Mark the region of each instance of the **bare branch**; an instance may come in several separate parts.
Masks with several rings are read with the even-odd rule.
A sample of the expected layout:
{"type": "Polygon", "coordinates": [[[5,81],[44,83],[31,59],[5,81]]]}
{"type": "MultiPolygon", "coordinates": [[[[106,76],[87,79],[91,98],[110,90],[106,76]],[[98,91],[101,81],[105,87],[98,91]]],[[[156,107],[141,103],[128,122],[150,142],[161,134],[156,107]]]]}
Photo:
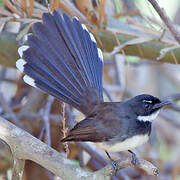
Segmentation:
{"type": "Polygon", "coordinates": [[[14,158],[14,163],[13,167],[12,180],[21,180],[22,178],[24,168],[25,160],[19,159],[15,157],[14,158]]]}
{"type": "Polygon", "coordinates": [[[92,178],[92,173],[90,172],[85,171],[77,166],[70,160],[65,158],[59,153],[39,140],[23,130],[17,127],[8,121],[0,117],[0,138],[6,142],[9,145],[14,156],[19,159],[26,159],[31,160],[50,170],[52,172],[63,179],[69,179],[73,177],[73,180],[79,180],[84,179],[91,176],[92,178]]]}
{"type": "Polygon", "coordinates": [[[17,125],[22,128],[24,127],[21,121],[17,118],[15,114],[11,109],[5,99],[2,93],[0,93],[0,103],[2,106],[5,112],[9,113],[10,116],[13,122],[17,125]]]}
{"type": "Polygon", "coordinates": [[[154,0],[148,0],[152,5],[161,18],[168,28],[172,35],[180,45],[180,36],[178,32],[177,32],[169,18],[166,14],[164,10],[165,9],[160,8],[160,7],[156,1],[154,0]]]}
{"type": "Polygon", "coordinates": [[[46,135],[47,143],[50,147],[51,146],[51,142],[50,127],[49,116],[52,104],[54,100],[54,97],[50,96],[48,96],[47,100],[47,104],[46,105],[43,119],[45,124],[46,135]]]}
{"type": "MultiPolygon", "coordinates": [[[[138,165],[135,166],[143,170],[148,174],[151,175],[156,175],[154,176],[158,175],[159,171],[158,171],[157,167],[156,167],[151,163],[148,161],[142,159],[138,159],[139,161],[138,165]]],[[[127,160],[120,160],[116,161],[118,171],[119,170],[120,170],[124,168],[132,166],[132,159],[130,158],[125,159],[127,160]]],[[[106,166],[102,169],[97,172],[98,173],[99,173],[103,174],[107,176],[111,173],[113,176],[114,174],[114,170],[112,165],[107,165],[109,166],[106,166]]]]}
{"type": "MultiPolygon", "coordinates": [[[[61,103],[62,113],[63,118],[62,121],[62,128],[63,138],[67,137],[66,136],[66,124],[65,109],[65,103],[63,102],[61,103]]],[[[65,142],[64,145],[64,149],[66,153],[66,156],[68,156],[69,152],[68,142],[65,142]]]]}
{"type": "MultiPolygon", "coordinates": [[[[145,171],[147,174],[152,175],[158,175],[159,172],[158,171],[157,167],[156,167],[151,163],[150,162],[140,158],[138,158],[139,163],[135,166],[145,171]]],[[[93,151],[86,143],[76,143],[78,144],[85,150],[90,154],[92,155],[92,157],[104,165],[106,164],[107,160],[103,159],[98,153],[93,151]]],[[[117,169],[119,170],[127,167],[134,166],[132,163],[132,159],[130,158],[128,158],[124,160],[118,160],[116,161],[117,165],[117,169]]],[[[99,173],[99,172],[107,176],[111,174],[114,175],[114,170],[112,165],[110,164],[109,164],[102,169],[96,172],[99,173]]]]}
{"type": "Polygon", "coordinates": [[[75,16],[77,16],[81,22],[86,24],[87,22],[86,18],[73,4],[69,1],[62,0],[58,2],[60,3],[59,4],[61,9],[72,17],[75,16]]]}
{"type": "MultiPolygon", "coordinates": [[[[38,119],[43,120],[43,116],[42,112],[40,113],[28,112],[30,113],[26,112],[21,112],[19,113],[15,113],[18,119],[30,119],[36,121],[38,119]]],[[[60,115],[54,114],[50,114],[49,117],[51,120],[51,124],[54,126],[56,126],[60,124],[62,120],[62,116],[60,115]]],[[[1,115],[4,117],[2,118],[11,119],[11,115],[8,113],[1,115]]]]}
{"type": "MultiPolygon", "coordinates": [[[[26,159],[31,160],[39,164],[53,173],[63,179],[69,179],[73,178],[73,180],[81,180],[85,179],[90,180],[94,179],[95,180],[110,180],[111,176],[115,174],[111,164],[98,171],[94,172],[89,172],[81,168],[74,164],[74,162],[70,160],[65,158],[59,153],[39,140],[23,130],[17,127],[8,121],[0,117],[0,138],[6,142],[9,145],[14,156],[19,159],[26,160],[26,159]]],[[[140,158],[138,167],[146,171],[148,174],[155,175],[158,173],[157,168],[149,162],[141,159],[140,158]]],[[[132,166],[131,162],[131,158],[121,161],[117,161],[118,169],[121,169],[130,166],[132,166]]]]}

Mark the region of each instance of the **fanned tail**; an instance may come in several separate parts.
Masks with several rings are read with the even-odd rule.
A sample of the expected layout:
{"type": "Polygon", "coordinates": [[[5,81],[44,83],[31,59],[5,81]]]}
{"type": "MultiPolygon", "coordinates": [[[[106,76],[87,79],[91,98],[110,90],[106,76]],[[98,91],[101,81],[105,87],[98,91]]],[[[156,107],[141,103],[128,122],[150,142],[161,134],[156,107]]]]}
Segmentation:
{"type": "Polygon", "coordinates": [[[35,23],[33,27],[33,34],[28,37],[26,46],[20,47],[18,51],[21,58],[15,63],[18,69],[26,74],[23,79],[24,81],[32,86],[37,87],[47,93],[52,95],[76,108],[86,115],[91,111],[94,105],[102,101],[103,101],[102,80],[103,58],[101,50],[97,47],[95,39],[91,33],[87,30],[86,26],[80,23],[77,18],[72,18],[72,20],[65,14],[59,15],[61,14],[54,10],[53,14],[47,13],[43,13],[43,23],[35,23]]]}

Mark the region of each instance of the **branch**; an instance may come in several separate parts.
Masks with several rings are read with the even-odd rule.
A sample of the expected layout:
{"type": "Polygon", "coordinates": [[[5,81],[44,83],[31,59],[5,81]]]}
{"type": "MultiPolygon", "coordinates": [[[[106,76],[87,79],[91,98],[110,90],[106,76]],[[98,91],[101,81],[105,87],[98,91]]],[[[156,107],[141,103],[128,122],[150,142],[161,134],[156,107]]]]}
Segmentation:
{"type": "Polygon", "coordinates": [[[154,8],[161,18],[168,28],[172,35],[180,45],[180,36],[178,32],[177,32],[168,16],[166,14],[164,10],[165,9],[160,8],[160,7],[156,1],[154,0],[148,0],[154,8]]]}
{"type": "MultiPolygon", "coordinates": [[[[89,172],[81,168],[76,165],[70,160],[65,158],[59,153],[53,149],[23,130],[17,127],[8,121],[0,117],[0,138],[6,142],[10,147],[13,154],[17,159],[24,160],[28,159],[33,161],[37,163],[46,168],[56,175],[64,179],[68,179],[73,178],[73,180],[81,180],[85,179],[90,180],[92,179],[97,180],[110,180],[111,176],[114,175],[114,170],[111,164],[106,166],[102,169],[98,171],[94,172],[89,172]]],[[[149,162],[141,159],[140,158],[138,167],[145,170],[149,174],[153,175],[157,175],[158,171],[156,167],[149,162]]],[[[121,169],[130,166],[132,166],[130,157],[124,161],[117,161],[118,169],[121,169]]]]}
{"type": "MultiPolygon", "coordinates": [[[[139,163],[135,166],[145,171],[148,175],[152,175],[157,176],[159,173],[158,169],[151,163],[150,162],[143,159],[138,159],[139,163]]],[[[133,166],[132,163],[132,159],[130,158],[125,159],[127,160],[117,160],[116,162],[118,171],[119,170],[120,170],[124,168],[133,166]]],[[[98,171],[97,172],[97,173],[104,174],[106,176],[108,176],[110,172],[113,176],[114,174],[114,170],[112,166],[113,165],[108,165],[106,166],[102,169],[98,171]]]]}
{"type": "Polygon", "coordinates": [[[14,163],[13,167],[12,180],[21,180],[22,178],[24,168],[25,160],[19,159],[18,160],[15,156],[14,159],[14,163]]]}
{"type": "MultiPolygon", "coordinates": [[[[9,33],[5,32],[2,32],[0,38],[0,50],[1,48],[0,55],[0,65],[5,66],[11,67],[15,68],[15,62],[16,62],[18,58],[16,40],[15,42],[14,36],[9,33]],[[7,35],[8,39],[4,38],[4,36],[6,37],[7,35]]],[[[156,59],[160,54],[161,49],[163,49],[167,47],[168,46],[164,43],[159,41],[150,41],[135,45],[131,45],[127,46],[123,49],[126,55],[139,56],[140,56],[139,48],[143,50],[143,58],[150,59],[156,59]]],[[[112,33],[104,32],[100,30],[96,33],[102,43],[104,51],[111,52],[116,45],[117,47],[117,43],[112,33]]],[[[117,34],[117,37],[120,43],[122,44],[127,41],[131,38],[131,36],[127,34],[117,34]]],[[[161,62],[165,62],[174,63],[174,59],[172,57],[171,53],[167,53],[160,61],[161,62]]],[[[180,53],[179,48],[173,50],[173,52],[179,64],[180,60],[180,53]]]]}
{"type": "Polygon", "coordinates": [[[52,172],[63,179],[70,179],[70,176],[74,180],[79,180],[84,179],[87,177],[91,180],[93,173],[84,170],[75,165],[74,164],[71,160],[65,158],[59,153],[53,149],[23,130],[17,127],[8,121],[0,117],[0,138],[4,141],[9,145],[14,156],[15,157],[19,159],[26,160],[26,159],[31,160],[50,170],[52,172]]]}
{"type": "Polygon", "coordinates": [[[69,1],[65,0],[61,0],[60,2],[59,0],[59,4],[61,9],[72,17],[75,16],[77,16],[81,22],[86,24],[87,22],[86,18],[74,5],[74,4],[69,1]]]}
{"type": "Polygon", "coordinates": [[[48,146],[51,146],[51,141],[50,126],[50,121],[49,117],[52,105],[54,101],[54,97],[53,97],[49,95],[47,98],[47,102],[45,107],[43,120],[44,120],[45,127],[46,133],[46,139],[48,146]]]}
{"type": "MultiPolygon", "coordinates": [[[[168,46],[164,43],[160,41],[155,40],[153,41],[149,41],[142,43],[133,45],[129,45],[123,48],[124,51],[126,55],[129,55],[136,56],[144,58],[148,60],[156,60],[156,58],[160,56],[160,51],[168,46]],[[143,55],[141,55],[139,50],[140,48],[143,52],[143,55]]],[[[116,39],[115,39],[113,34],[111,33],[99,30],[97,33],[98,36],[103,45],[103,49],[108,52],[111,52],[116,45],[117,47],[117,44],[116,39]]],[[[131,36],[126,34],[117,34],[117,37],[120,43],[121,44],[122,44],[130,40],[131,36]]],[[[158,62],[165,62],[174,63],[174,60],[171,54],[172,53],[168,53],[159,61],[155,61],[158,62]]],[[[174,48],[173,52],[179,64],[180,60],[180,53],[179,48],[175,49],[174,48]]]]}
{"type": "Polygon", "coordinates": [[[3,108],[5,112],[9,113],[10,116],[13,122],[19,126],[19,127],[24,128],[24,127],[21,121],[17,118],[15,114],[9,106],[4,97],[2,93],[0,93],[0,103],[3,108]]]}

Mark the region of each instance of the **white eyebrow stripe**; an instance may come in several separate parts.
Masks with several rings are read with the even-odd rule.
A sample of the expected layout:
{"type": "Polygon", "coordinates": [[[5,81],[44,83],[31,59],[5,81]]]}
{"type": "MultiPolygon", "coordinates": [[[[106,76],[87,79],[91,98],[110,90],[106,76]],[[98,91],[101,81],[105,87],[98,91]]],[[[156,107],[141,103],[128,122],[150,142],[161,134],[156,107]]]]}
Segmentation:
{"type": "Polygon", "coordinates": [[[152,101],[150,100],[143,100],[143,102],[152,103],[152,101]]]}

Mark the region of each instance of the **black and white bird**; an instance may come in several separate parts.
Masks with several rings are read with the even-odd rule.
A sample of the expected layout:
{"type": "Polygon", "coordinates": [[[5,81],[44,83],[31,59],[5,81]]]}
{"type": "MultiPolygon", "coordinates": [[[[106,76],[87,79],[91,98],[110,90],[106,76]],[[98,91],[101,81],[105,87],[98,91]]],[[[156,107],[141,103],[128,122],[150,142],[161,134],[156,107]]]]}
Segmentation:
{"type": "Polygon", "coordinates": [[[95,38],[88,30],[85,25],[80,23],[76,17],[71,19],[65,14],[55,11],[52,13],[44,13],[42,19],[43,19],[43,23],[38,22],[33,25],[33,34],[29,35],[27,39],[27,44],[19,48],[18,51],[21,58],[16,63],[17,68],[22,72],[25,73],[24,80],[27,84],[38,88],[62,101],[71,105],[84,114],[87,117],[73,127],[68,134],[61,142],[72,141],[89,141],[97,143],[99,147],[103,149],[107,152],[115,152],[129,150],[129,151],[143,144],[148,141],[151,131],[151,124],[156,118],[161,108],[170,102],[161,100],[151,95],[145,94],[137,96],[129,100],[120,102],[104,102],[103,97],[103,86],[102,82],[103,64],[103,56],[101,50],[97,47],[95,38]]]}

